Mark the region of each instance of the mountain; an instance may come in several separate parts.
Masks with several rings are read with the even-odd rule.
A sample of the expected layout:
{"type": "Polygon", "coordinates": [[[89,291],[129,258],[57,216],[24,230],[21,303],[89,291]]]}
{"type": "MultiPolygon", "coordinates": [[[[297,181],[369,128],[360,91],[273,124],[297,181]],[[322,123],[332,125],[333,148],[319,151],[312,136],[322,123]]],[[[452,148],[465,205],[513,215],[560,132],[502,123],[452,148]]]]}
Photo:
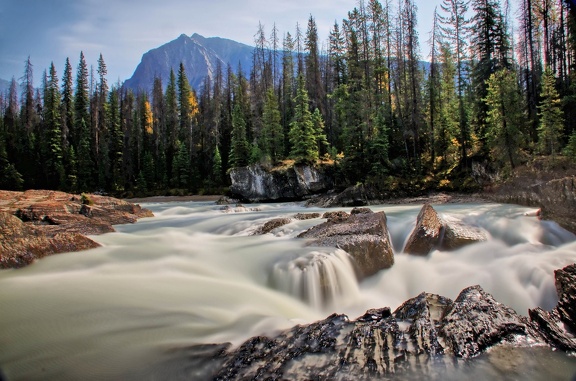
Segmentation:
{"type": "Polygon", "coordinates": [[[194,89],[199,90],[207,74],[212,78],[216,72],[218,63],[220,63],[224,74],[230,64],[236,73],[239,63],[245,72],[249,70],[252,65],[252,59],[253,47],[230,40],[216,37],[206,38],[197,34],[190,36],[182,34],[178,38],[148,52],[144,54],[132,77],[124,82],[124,87],[137,91],[143,90],[151,93],[154,77],[161,77],[165,89],[168,82],[171,68],[177,76],[180,63],[184,64],[185,71],[191,85],[194,89]]]}

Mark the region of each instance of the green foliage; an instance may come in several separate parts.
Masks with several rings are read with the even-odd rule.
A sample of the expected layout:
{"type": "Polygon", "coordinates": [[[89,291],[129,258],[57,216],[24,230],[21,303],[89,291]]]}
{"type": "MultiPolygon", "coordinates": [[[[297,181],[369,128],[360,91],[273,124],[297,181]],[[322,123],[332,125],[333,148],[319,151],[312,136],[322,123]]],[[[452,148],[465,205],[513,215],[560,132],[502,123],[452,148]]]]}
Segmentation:
{"type": "Polygon", "coordinates": [[[555,77],[551,69],[547,68],[544,73],[542,79],[541,101],[539,105],[539,110],[540,122],[538,128],[538,136],[539,140],[538,144],[540,152],[544,154],[550,154],[554,155],[560,151],[560,140],[562,133],[564,122],[563,114],[560,103],[560,97],[556,88],[556,82],[555,77]]]}
{"type": "Polygon", "coordinates": [[[278,100],[273,90],[271,89],[267,92],[265,101],[262,122],[263,120],[263,129],[262,133],[263,139],[262,149],[263,153],[271,158],[272,162],[276,162],[282,158],[284,154],[284,132],[281,123],[281,114],[278,105],[278,100]]]}
{"type": "Polygon", "coordinates": [[[222,185],[223,182],[222,177],[223,173],[222,160],[219,148],[220,147],[216,146],[215,149],[213,157],[212,174],[212,178],[215,185],[218,186],[222,185]]]}
{"type": "Polygon", "coordinates": [[[232,167],[239,167],[246,166],[248,163],[250,155],[250,150],[246,135],[246,124],[240,104],[235,104],[232,115],[232,129],[231,140],[230,165],[232,167]]]}
{"type": "Polygon", "coordinates": [[[498,162],[508,162],[512,168],[519,164],[519,154],[524,145],[524,124],[525,117],[521,107],[517,107],[523,103],[514,71],[503,69],[490,76],[487,82],[487,96],[484,100],[488,106],[487,119],[487,142],[494,160],[498,162]]]}
{"type": "Polygon", "coordinates": [[[314,122],[309,107],[309,102],[308,93],[305,87],[304,77],[300,75],[298,81],[298,85],[296,97],[294,98],[295,110],[293,119],[290,125],[289,140],[292,146],[291,153],[291,157],[299,163],[314,163],[318,160],[319,154],[318,146],[317,142],[319,138],[315,129],[314,122]]]}

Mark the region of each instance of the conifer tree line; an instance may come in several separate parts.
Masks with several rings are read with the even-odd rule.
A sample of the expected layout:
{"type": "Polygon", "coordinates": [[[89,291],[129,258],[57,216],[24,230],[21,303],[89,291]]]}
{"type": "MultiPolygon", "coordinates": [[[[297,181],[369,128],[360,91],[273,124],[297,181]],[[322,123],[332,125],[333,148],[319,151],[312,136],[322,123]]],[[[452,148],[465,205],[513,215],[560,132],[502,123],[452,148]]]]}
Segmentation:
{"type": "Polygon", "coordinates": [[[334,163],[344,185],[365,182],[386,187],[398,180],[427,181],[434,186],[470,184],[477,173],[507,171],[541,155],[576,157],[576,8],[568,0],[515,0],[519,12],[512,14],[510,0],[443,0],[434,13],[434,27],[426,37],[417,34],[418,10],[413,0],[361,0],[342,22],[335,22],[325,42],[320,39],[313,15],[305,27],[297,24],[294,32],[281,32],[274,26],[269,32],[260,24],[255,35],[252,67],[248,76],[241,67],[217,67],[214,73],[206,77],[200,89],[191,89],[183,64],[173,69],[166,83],[155,77],[151,92],[135,92],[107,82],[107,67],[101,54],[94,71],[81,52],[75,69],[68,58],[60,74],[53,64],[43,72],[41,88],[35,90],[33,62],[26,60],[22,78],[12,80],[9,90],[0,96],[0,189],[57,189],[75,192],[102,190],[109,192],[160,192],[177,189],[187,192],[215,190],[227,185],[227,170],[256,163],[273,166],[288,158],[299,163],[334,163]]]}

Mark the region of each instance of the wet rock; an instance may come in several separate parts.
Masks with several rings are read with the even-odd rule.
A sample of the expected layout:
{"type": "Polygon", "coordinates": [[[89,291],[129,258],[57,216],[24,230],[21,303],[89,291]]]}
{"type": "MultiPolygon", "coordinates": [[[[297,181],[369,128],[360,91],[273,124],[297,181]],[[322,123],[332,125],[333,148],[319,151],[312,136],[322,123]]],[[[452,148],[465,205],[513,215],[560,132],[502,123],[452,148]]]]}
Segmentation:
{"type": "Polygon", "coordinates": [[[408,239],[403,252],[416,255],[426,255],[432,251],[440,242],[443,229],[443,224],[436,212],[430,204],[425,204],[419,213],[415,227],[408,239]]]}
{"type": "Polygon", "coordinates": [[[556,287],[559,299],[557,307],[549,312],[538,308],[529,311],[530,317],[537,329],[545,338],[548,343],[554,347],[567,351],[576,351],[576,264],[555,271],[556,287]]]}
{"type": "Polygon", "coordinates": [[[276,218],[269,221],[268,221],[253,233],[253,235],[261,235],[266,234],[270,232],[275,229],[290,223],[293,220],[289,218],[276,218]]]}
{"type": "Polygon", "coordinates": [[[455,359],[471,359],[490,349],[504,346],[525,347],[545,344],[544,340],[532,327],[527,319],[518,315],[511,309],[497,302],[477,285],[463,290],[455,301],[437,295],[424,293],[407,301],[392,313],[389,308],[372,309],[354,321],[343,315],[334,314],[323,320],[307,325],[297,326],[272,337],[259,336],[248,340],[239,347],[219,354],[219,359],[224,358],[221,367],[214,372],[213,379],[222,380],[256,379],[365,380],[384,379],[391,375],[428,367],[429,363],[449,365],[454,363],[455,359]]]}
{"type": "Polygon", "coordinates": [[[6,226],[0,240],[2,251],[0,258],[4,267],[20,267],[46,255],[58,253],[84,250],[98,246],[94,241],[83,236],[101,234],[114,231],[113,225],[132,223],[140,218],[153,216],[152,212],[137,205],[121,200],[106,196],[89,194],[75,195],[57,191],[35,190],[30,190],[23,192],[0,191],[0,211],[13,216],[25,225],[20,225],[13,219],[3,218],[11,224],[6,226]],[[12,233],[5,229],[14,229],[12,233]]]}
{"type": "Polygon", "coordinates": [[[474,357],[491,347],[498,344],[507,343],[522,346],[527,346],[539,339],[531,328],[527,319],[519,315],[512,309],[496,301],[479,286],[472,286],[462,291],[451,307],[446,312],[441,321],[440,334],[446,344],[445,350],[450,350],[456,357],[467,358],[474,357]]]}
{"type": "Polygon", "coordinates": [[[253,165],[246,167],[233,168],[230,172],[230,177],[231,181],[230,192],[236,197],[244,201],[252,202],[275,201],[288,201],[301,200],[305,197],[311,195],[325,192],[333,186],[332,176],[328,172],[328,168],[318,167],[307,165],[295,165],[285,168],[269,170],[262,166],[258,165],[253,165]]]}
{"type": "Polygon", "coordinates": [[[404,252],[416,255],[428,255],[433,249],[446,250],[454,250],[473,243],[485,241],[489,239],[489,233],[485,230],[479,227],[469,225],[460,220],[450,216],[446,216],[440,217],[430,204],[425,204],[422,208],[417,218],[416,226],[409,237],[404,248],[404,252]]]}
{"type": "Polygon", "coordinates": [[[220,210],[224,213],[240,213],[249,212],[260,211],[260,209],[258,208],[249,208],[244,206],[243,204],[237,203],[234,207],[230,205],[226,205],[221,207],[220,210]]]}
{"type": "Polygon", "coordinates": [[[294,219],[299,220],[306,220],[318,218],[321,216],[320,213],[299,213],[295,215],[294,214],[294,219]]]}
{"type": "Polygon", "coordinates": [[[373,213],[370,209],[361,213],[351,214],[348,218],[341,220],[331,219],[302,233],[297,237],[314,239],[308,244],[312,246],[320,246],[337,247],[349,253],[354,264],[357,276],[360,280],[375,274],[381,270],[391,267],[394,262],[394,258],[386,223],[387,219],[384,212],[373,213]]]}

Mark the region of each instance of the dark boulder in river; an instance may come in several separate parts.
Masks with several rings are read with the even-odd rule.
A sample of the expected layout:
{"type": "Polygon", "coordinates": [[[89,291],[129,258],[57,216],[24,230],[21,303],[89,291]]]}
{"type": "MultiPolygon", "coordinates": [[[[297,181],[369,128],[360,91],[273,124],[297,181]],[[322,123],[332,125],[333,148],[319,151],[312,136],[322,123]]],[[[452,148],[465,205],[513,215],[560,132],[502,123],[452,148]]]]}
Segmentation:
{"type": "Polygon", "coordinates": [[[352,259],[358,279],[363,279],[392,266],[394,262],[394,257],[387,226],[387,219],[384,212],[375,213],[366,208],[354,208],[350,215],[342,214],[323,223],[313,227],[302,233],[298,237],[311,239],[310,246],[320,246],[337,247],[347,252],[352,259]]]}
{"type": "Polygon", "coordinates": [[[17,268],[32,263],[34,259],[57,253],[80,251],[99,246],[100,245],[84,236],[101,234],[114,231],[113,225],[133,223],[139,218],[154,216],[150,211],[139,206],[116,198],[90,194],[76,195],[58,191],[30,190],[25,192],[0,191],[0,210],[2,221],[0,229],[0,268],[17,268]]]}
{"type": "Polygon", "coordinates": [[[327,168],[300,164],[296,164],[291,166],[269,170],[260,165],[253,165],[245,167],[233,168],[230,172],[230,177],[231,181],[230,192],[236,197],[244,201],[251,202],[286,201],[302,200],[304,197],[325,192],[332,188],[333,184],[333,180],[327,168]]]}
{"type": "Polygon", "coordinates": [[[452,366],[457,359],[471,359],[490,350],[511,348],[529,348],[549,346],[574,351],[574,336],[576,285],[576,266],[572,265],[556,272],[560,303],[552,313],[558,321],[547,321],[553,328],[532,319],[519,315],[512,309],[498,302],[479,286],[465,288],[454,301],[438,295],[423,293],[407,301],[393,312],[388,308],[370,310],[352,322],[346,315],[334,314],[324,320],[306,325],[300,325],[284,331],[273,337],[256,336],[246,341],[237,348],[221,345],[192,347],[187,349],[190,353],[198,352],[203,354],[206,367],[203,375],[206,379],[227,380],[264,379],[273,380],[296,379],[325,380],[364,380],[383,379],[390,375],[412,372],[417,368],[428,369],[439,364],[445,367],[452,366]],[[560,322],[567,325],[560,338],[556,337],[560,322]]]}
{"type": "Polygon", "coordinates": [[[468,225],[457,219],[447,216],[439,216],[430,204],[425,204],[418,215],[416,225],[405,245],[404,252],[417,255],[428,255],[433,249],[446,250],[454,250],[476,242],[486,241],[489,237],[489,233],[483,229],[475,226],[468,225]]]}

